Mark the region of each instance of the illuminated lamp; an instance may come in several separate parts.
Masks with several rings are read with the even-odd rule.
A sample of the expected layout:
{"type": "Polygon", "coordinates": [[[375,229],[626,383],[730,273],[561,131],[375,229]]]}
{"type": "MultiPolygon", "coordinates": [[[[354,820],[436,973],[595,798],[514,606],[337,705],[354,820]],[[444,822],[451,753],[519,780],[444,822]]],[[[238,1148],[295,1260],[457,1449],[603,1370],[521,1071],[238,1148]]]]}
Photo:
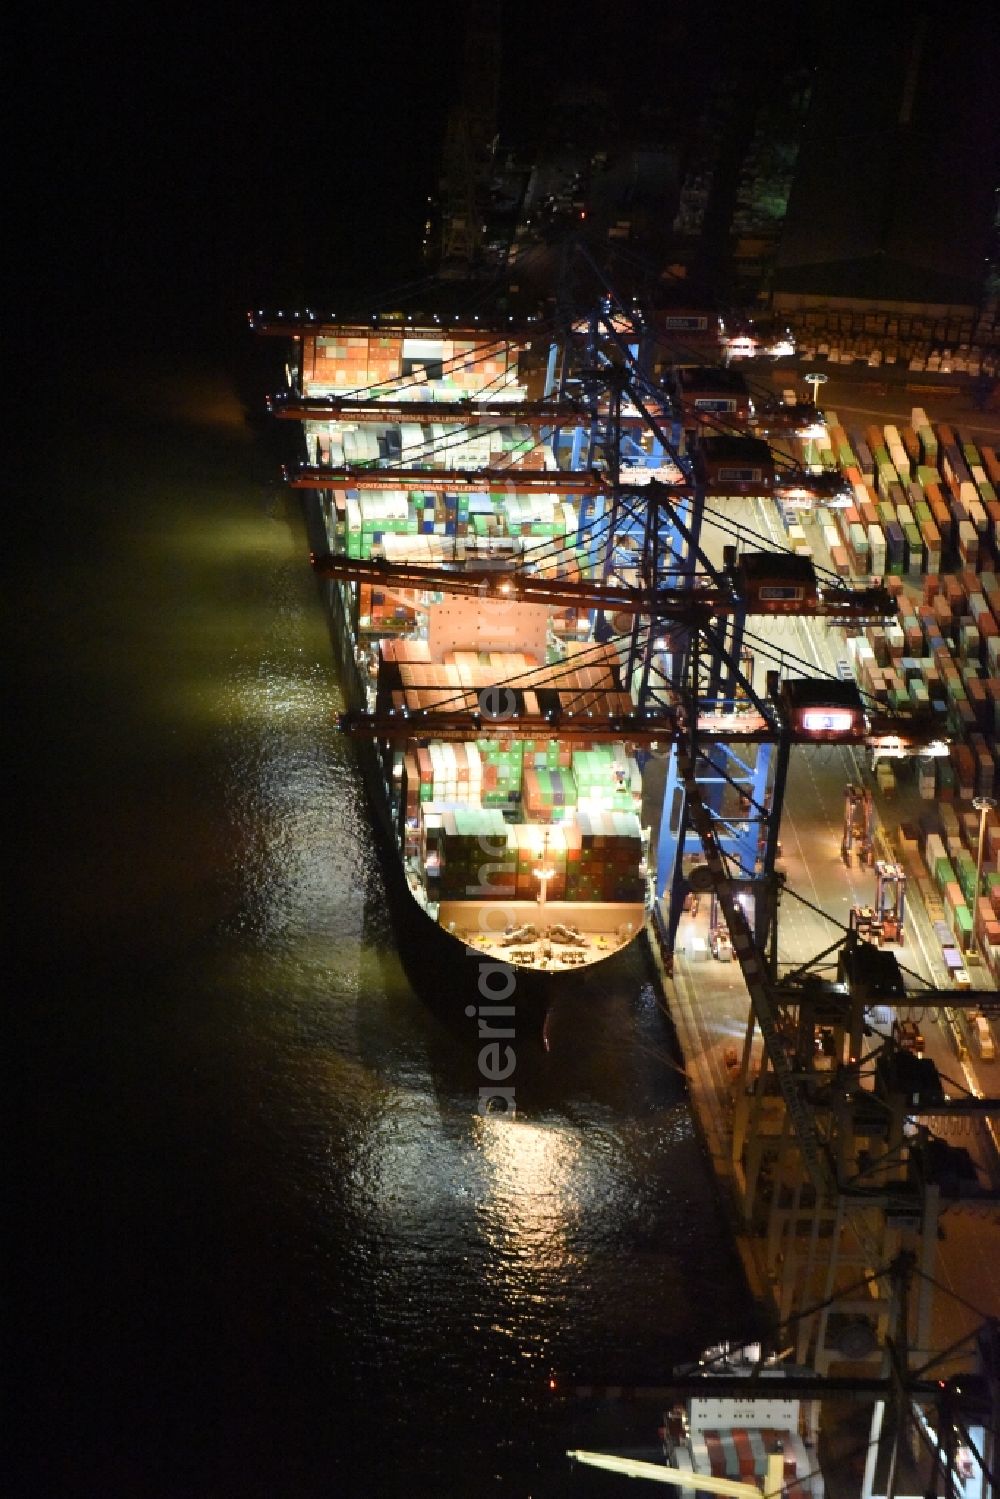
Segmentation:
{"type": "Polygon", "coordinates": [[[801,725],[804,732],[809,733],[831,732],[836,733],[848,733],[853,728],[855,720],[854,715],[850,710],[840,709],[806,709],[802,714],[801,725]]]}

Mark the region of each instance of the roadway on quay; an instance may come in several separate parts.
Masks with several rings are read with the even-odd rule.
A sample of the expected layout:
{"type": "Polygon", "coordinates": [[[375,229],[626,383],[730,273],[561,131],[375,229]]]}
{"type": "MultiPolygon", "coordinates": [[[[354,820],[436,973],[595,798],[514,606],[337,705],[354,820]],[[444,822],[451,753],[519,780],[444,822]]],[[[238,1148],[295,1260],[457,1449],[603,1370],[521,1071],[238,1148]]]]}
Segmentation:
{"type": "Polygon", "coordinates": [[[965,438],[995,445],[1000,439],[1000,409],[995,391],[984,411],[975,403],[969,390],[969,376],[916,373],[892,365],[873,369],[862,363],[829,365],[824,361],[794,359],[775,362],[752,361],[745,366],[751,388],[771,388],[778,396],[785,388],[794,388],[806,398],[812,393],[804,384],[805,375],[814,371],[828,376],[818,391],[820,409],[848,417],[848,426],[868,422],[909,424],[913,407],[923,408],[932,422],[945,422],[957,427],[965,438]]]}
{"type": "MultiPolygon", "coordinates": [[[[781,826],[782,858],[787,884],[779,912],[779,963],[783,969],[810,960],[843,935],[852,903],[873,903],[876,879],[872,870],[845,867],[841,854],[845,783],[862,780],[861,752],[825,747],[793,749],[781,826]]],[[[687,1014],[697,1054],[685,1056],[693,1078],[696,1071],[719,1101],[720,1132],[710,1147],[720,1167],[732,1090],[731,1054],[742,1049],[749,1003],[738,964],[718,962],[707,955],[708,902],[703,899],[698,915],[682,917],[675,956],[675,988],[687,1014]]],[[[1000,1205],[960,1202],[943,1209],[935,1275],[941,1287],[934,1304],[932,1348],[942,1349],[975,1328],[983,1315],[1000,1316],[1000,1205]]],[[[949,1097],[969,1091],[1000,1096],[1000,1062],[985,1063],[969,1054],[963,1022],[953,1013],[912,1010],[925,1038],[925,1054],[935,1062],[949,1097]]],[[[822,621],[768,620],[767,642],[809,663],[817,673],[834,674],[837,660],[846,654],[841,630],[822,621]]],[[[908,892],[905,943],[897,952],[912,987],[948,988],[947,972],[929,921],[912,886],[908,892]]],[[[1000,1189],[997,1151],[981,1119],[928,1119],[934,1131],[971,1151],[983,1184],[1000,1189]]],[[[881,851],[891,853],[898,823],[920,810],[914,787],[903,776],[892,800],[876,796],[881,851]]],[[[726,515],[782,547],[788,545],[771,506],[750,501],[726,504],[726,515]]],[[[760,687],[768,662],[754,662],[760,687]]]]}

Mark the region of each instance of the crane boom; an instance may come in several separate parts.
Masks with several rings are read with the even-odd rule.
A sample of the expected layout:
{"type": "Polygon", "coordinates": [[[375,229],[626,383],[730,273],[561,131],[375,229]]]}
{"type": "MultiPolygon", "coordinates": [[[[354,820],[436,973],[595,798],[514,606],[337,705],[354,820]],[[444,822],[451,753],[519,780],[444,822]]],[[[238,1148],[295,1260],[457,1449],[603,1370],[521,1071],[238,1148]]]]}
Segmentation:
{"type": "Polygon", "coordinates": [[[738,1499],[760,1499],[760,1489],[753,1483],[684,1470],[664,1464],[584,1450],[567,1450],[566,1456],[574,1461],[632,1478],[644,1478],[652,1482],[677,1486],[684,1490],[691,1490],[738,1499]]]}
{"type": "Polygon", "coordinates": [[[593,470],[571,471],[516,468],[453,470],[412,467],[384,468],[352,466],[325,467],[301,464],[286,465],[283,471],[286,482],[293,488],[440,491],[450,493],[496,491],[512,493],[533,493],[594,494],[611,491],[610,483],[604,475],[593,470]]]}
{"type": "Polygon", "coordinates": [[[360,582],[390,588],[430,589],[456,594],[492,596],[525,602],[611,610],[632,614],[655,614],[657,618],[689,623],[706,616],[732,615],[744,610],[751,615],[801,615],[851,620],[890,616],[894,611],[892,597],[881,588],[819,590],[807,599],[794,596],[793,590],[756,590],[749,596],[740,592],[738,578],[730,590],[696,581],[692,588],[638,587],[534,574],[511,566],[468,566],[452,569],[423,563],[375,558],[359,559],[340,554],[312,555],[312,564],[317,574],[325,579],[360,582]]]}
{"type": "MultiPolygon", "coordinates": [[[[511,738],[558,737],[563,740],[605,741],[611,738],[647,745],[674,739],[683,729],[683,716],[677,711],[650,713],[631,710],[614,713],[580,710],[521,711],[506,717],[481,709],[477,691],[445,688],[428,684],[424,689],[414,685],[410,690],[441,693],[453,700],[467,698],[468,706],[438,709],[389,709],[378,711],[351,710],[338,715],[340,731],[359,737],[393,740],[427,737],[444,740],[465,740],[491,728],[511,738]]],[[[777,728],[756,712],[703,712],[698,715],[698,734],[730,743],[772,743],[779,732],[786,734],[791,744],[835,743],[847,746],[862,746],[880,743],[880,731],[866,723],[836,732],[835,738],[787,724],[777,728]]],[[[903,733],[897,720],[894,725],[893,755],[900,758],[925,752],[933,730],[903,722],[903,733]]],[[[527,692],[544,691],[548,686],[558,690],[558,681],[526,683],[527,692]]],[[[493,691],[504,692],[503,682],[493,691]]]]}
{"type": "Polygon", "coordinates": [[[566,401],[481,401],[477,400],[417,401],[331,396],[307,396],[283,392],[268,398],[268,412],[282,420],[326,420],[391,424],[428,422],[459,425],[463,427],[484,426],[503,427],[518,426],[540,429],[588,425],[593,419],[590,412],[566,401]]]}

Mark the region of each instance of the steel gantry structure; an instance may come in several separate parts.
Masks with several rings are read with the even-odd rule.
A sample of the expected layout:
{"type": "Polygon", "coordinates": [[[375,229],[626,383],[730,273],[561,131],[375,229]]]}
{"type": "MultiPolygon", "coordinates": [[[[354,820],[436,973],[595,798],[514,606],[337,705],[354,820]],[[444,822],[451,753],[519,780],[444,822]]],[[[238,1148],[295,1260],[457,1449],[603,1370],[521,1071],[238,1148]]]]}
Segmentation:
{"type": "MultiPolygon", "coordinates": [[[[793,616],[856,624],[893,617],[896,601],[883,587],[854,588],[735,526],[711,502],[816,483],[798,471],[765,471],[757,438],[734,459],[731,447],[714,469],[685,436],[682,418],[656,374],[655,335],[639,311],[602,292],[592,312],[554,332],[534,329],[518,346],[549,342],[533,387],[496,401],[489,390],[459,401],[398,399],[384,373],[343,395],[313,395],[303,381],[271,406],[280,417],[390,429],[405,421],[480,434],[520,425],[534,434],[531,455],[462,468],[443,468],[432,440],[413,462],[399,443],[377,446],[378,457],[351,463],[306,462],[285,471],[288,484],[333,495],[353,491],[573,496],[579,503],[575,568],[564,567],[563,547],[513,537],[484,549],[458,538],[441,538],[438,560],[429,564],[399,536],[392,555],[348,556],[328,505],[330,549],[314,555],[316,573],[347,589],[362,583],[406,593],[417,610],[446,593],[587,611],[603,677],[586,690],[566,683],[568,667],[560,656],[514,679],[456,692],[416,678],[410,695],[387,678],[367,706],[342,715],[342,728],[388,747],[402,740],[466,738],[487,730],[509,737],[628,742],[666,761],[656,865],[657,924],[668,971],[681,912],[691,891],[709,890],[719,902],[749,994],[750,1009],[735,1093],[731,1155],[747,1222],[763,1246],[764,1264],[782,1314],[813,1300],[818,1308],[799,1322],[797,1353],[824,1372],[843,1355],[843,1328],[832,1324],[827,1307],[842,1282],[906,1249],[926,1273],[932,1264],[943,1176],[925,1121],[961,1112],[992,1113],[996,1100],[947,1101],[926,1068],[916,1079],[907,1053],[887,1034],[865,1051],[873,1008],[945,1002],[906,983],[898,960],[845,931],[820,958],[835,958],[838,977],[831,983],[811,961],[782,976],[777,963],[777,911],[783,883],[776,866],[790,753],[795,745],[863,745],[886,757],[941,752],[940,732],[934,723],[882,713],[846,682],[796,680],[779,658],[761,683],[760,663],[748,660],[748,620],[793,616]],[[704,541],[709,521],[729,533],[721,564],[704,541]],[[827,1066],[818,1065],[817,1036],[828,1036],[827,1066]],[[759,1072],[752,1066],[756,1034],[763,1040],[759,1072]]],[[[876,1356],[895,1313],[890,1296],[866,1290],[845,1313],[876,1336],[858,1357],[876,1356]]],[[[915,1311],[915,1346],[926,1349],[931,1304],[924,1290],[915,1311]]],[[[298,340],[336,336],[336,324],[298,322],[298,340]]],[[[416,341],[441,330],[414,327],[416,341]]]]}

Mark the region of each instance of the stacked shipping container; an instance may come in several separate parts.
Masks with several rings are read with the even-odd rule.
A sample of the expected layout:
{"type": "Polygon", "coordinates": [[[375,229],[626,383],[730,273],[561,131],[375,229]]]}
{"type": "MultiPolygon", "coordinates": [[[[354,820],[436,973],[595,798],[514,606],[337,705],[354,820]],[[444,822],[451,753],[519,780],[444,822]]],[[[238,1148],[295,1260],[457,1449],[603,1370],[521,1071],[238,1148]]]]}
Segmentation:
{"type": "Polygon", "coordinates": [[[508,824],[500,811],[468,808],[428,815],[425,824],[425,860],[430,898],[440,900],[537,901],[544,883],[546,901],[585,903],[642,902],[646,883],[641,872],[642,842],[638,816],[633,813],[581,813],[573,824],[541,828],[531,824],[508,824]]]}
{"type": "Polygon", "coordinates": [[[939,907],[941,931],[960,953],[968,943],[975,920],[993,969],[1000,972],[1000,821],[989,813],[984,854],[985,893],[976,889],[979,816],[969,805],[974,796],[993,794],[997,784],[997,748],[1000,744],[1000,504],[997,499],[1000,464],[993,448],[960,441],[950,426],[933,426],[922,409],[914,408],[908,427],[871,427],[849,434],[831,413],[828,434],[805,446],[804,459],[841,467],[852,488],[854,502],[838,510],[818,509],[815,517],[836,569],[845,578],[883,577],[899,601],[899,619],[890,626],[869,626],[846,640],[860,686],[877,701],[894,710],[921,709],[937,716],[943,735],[953,736],[948,757],[918,762],[920,797],[937,805],[921,817],[918,842],[927,873],[925,894],[932,910],[939,907]]]}

